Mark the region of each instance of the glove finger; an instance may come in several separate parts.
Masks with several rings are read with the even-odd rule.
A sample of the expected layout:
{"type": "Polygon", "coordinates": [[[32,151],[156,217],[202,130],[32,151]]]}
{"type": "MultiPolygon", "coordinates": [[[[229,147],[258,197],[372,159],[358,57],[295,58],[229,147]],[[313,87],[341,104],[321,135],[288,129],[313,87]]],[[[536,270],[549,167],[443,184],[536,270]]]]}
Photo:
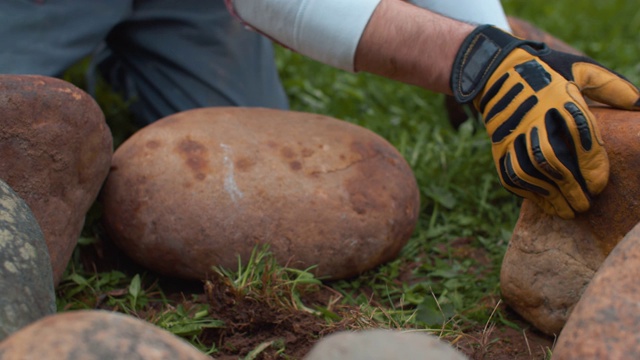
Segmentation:
{"type": "MultiPolygon", "coordinates": [[[[546,213],[559,216],[566,219],[570,219],[574,217],[574,211],[556,186],[542,175],[533,165],[526,153],[526,145],[522,151],[513,147],[499,160],[497,165],[500,179],[504,187],[509,191],[519,196],[531,200],[543,209],[546,213]]],[[[520,139],[524,140],[524,135],[520,139]]]]}
{"type": "MultiPolygon", "coordinates": [[[[590,164],[589,156],[593,152],[581,150],[583,145],[588,143],[587,139],[594,136],[582,137],[586,131],[578,130],[576,126],[570,126],[574,129],[573,133],[569,128],[568,124],[573,124],[577,121],[566,111],[561,112],[554,108],[547,111],[545,116],[544,127],[532,129],[529,135],[529,140],[534,161],[540,171],[548,175],[560,190],[573,209],[579,212],[588,210],[591,203],[591,193],[582,172],[582,167],[590,164]]],[[[593,188],[597,189],[601,186],[600,179],[595,179],[593,188]]],[[[593,149],[593,141],[590,148],[593,149]]]]}
{"type": "Polygon", "coordinates": [[[583,62],[573,64],[573,71],[574,79],[583,94],[593,100],[618,108],[633,110],[640,110],[640,92],[636,86],[617,74],[599,65],[590,63],[583,62]]]}
{"type": "Polygon", "coordinates": [[[565,104],[564,109],[567,119],[573,122],[571,127],[576,141],[576,157],[589,194],[596,195],[600,193],[605,187],[608,181],[609,167],[609,162],[607,154],[599,135],[596,118],[586,106],[569,102],[565,104]]]}

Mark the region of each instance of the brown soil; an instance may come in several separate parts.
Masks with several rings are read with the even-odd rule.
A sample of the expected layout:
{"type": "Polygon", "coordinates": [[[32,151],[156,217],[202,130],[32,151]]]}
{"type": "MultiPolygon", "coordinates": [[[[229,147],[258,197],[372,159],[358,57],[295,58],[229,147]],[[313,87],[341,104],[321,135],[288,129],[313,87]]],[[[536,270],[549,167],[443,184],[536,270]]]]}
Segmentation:
{"type": "MultiPolygon", "coordinates": [[[[219,360],[239,359],[254,351],[256,360],[283,359],[301,359],[320,338],[336,331],[363,329],[376,325],[356,306],[337,305],[340,296],[328,286],[319,286],[312,290],[302,292],[302,303],[312,309],[316,306],[328,309],[342,319],[339,323],[329,323],[324,318],[291,306],[284,306],[273,297],[240,293],[231,286],[226,278],[214,277],[205,282],[189,282],[157,276],[160,288],[174,306],[181,304],[187,309],[200,304],[207,304],[213,317],[224,321],[225,327],[217,329],[205,329],[198,339],[207,346],[215,345],[217,351],[212,356],[219,360]]],[[[536,331],[505,306],[499,304],[504,321],[495,321],[489,328],[481,325],[462,331],[460,335],[442,338],[471,359],[509,360],[518,359],[545,359],[548,349],[552,349],[554,339],[536,331]],[[515,329],[504,324],[508,322],[515,324],[521,329],[515,329]]],[[[134,264],[123,254],[112,246],[101,242],[92,246],[85,247],[81,253],[81,264],[87,271],[106,271],[115,269],[132,274],[147,271],[134,264]]],[[[465,249],[469,242],[460,238],[455,247],[466,256],[483,258],[484,254],[473,254],[474,249],[465,249]]],[[[153,318],[153,314],[167,309],[148,309],[137,315],[141,318],[153,318]]],[[[486,309],[496,308],[497,299],[488,299],[486,309]]],[[[97,299],[94,306],[104,308],[104,304],[97,299]]]]}
{"type": "Polygon", "coordinates": [[[205,285],[205,294],[213,317],[223,320],[227,326],[221,329],[208,329],[201,335],[200,340],[205,344],[215,344],[219,352],[214,356],[220,360],[234,360],[251,352],[263,344],[271,344],[260,353],[260,359],[279,359],[279,352],[283,351],[291,358],[302,358],[310,348],[327,330],[327,324],[325,320],[310,313],[276,303],[274,299],[249,296],[242,296],[226,283],[224,278],[218,277],[208,281],[205,285]]]}
{"type": "Polygon", "coordinates": [[[451,342],[457,349],[465,354],[472,360],[503,360],[526,359],[546,359],[549,351],[553,348],[554,343],[554,339],[534,329],[515,314],[507,309],[503,309],[507,315],[507,319],[521,327],[517,330],[508,326],[495,324],[494,326],[481,326],[465,331],[464,336],[457,338],[447,338],[443,340],[451,342]]]}
{"type": "MultiPolygon", "coordinates": [[[[267,298],[239,297],[223,279],[218,278],[205,284],[205,294],[214,317],[223,320],[228,326],[222,329],[210,329],[204,332],[200,339],[205,345],[215,344],[219,352],[215,355],[215,359],[224,360],[238,359],[264,344],[270,344],[255,358],[264,360],[285,358],[294,359],[302,359],[315,343],[324,336],[336,331],[357,329],[368,327],[361,320],[366,317],[357,307],[343,306],[333,310],[346,320],[329,326],[325,320],[307,312],[284,307],[278,304],[270,303],[267,298]]],[[[548,350],[553,347],[553,339],[532,329],[515,314],[501,304],[500,309],[507,315],[507,319],[522,328],[518,330],[511,327],[496,323],[490,327],[479,326],[465,331],[463,335],[442,338],[471,359],[505,360],[522,359],[545,359],[548,350]]],[[[334,295],[329,288],[323,288],[318,291],[307,295],[303,299],[304,304],[315,304],[326,307],[334,295]]]]}

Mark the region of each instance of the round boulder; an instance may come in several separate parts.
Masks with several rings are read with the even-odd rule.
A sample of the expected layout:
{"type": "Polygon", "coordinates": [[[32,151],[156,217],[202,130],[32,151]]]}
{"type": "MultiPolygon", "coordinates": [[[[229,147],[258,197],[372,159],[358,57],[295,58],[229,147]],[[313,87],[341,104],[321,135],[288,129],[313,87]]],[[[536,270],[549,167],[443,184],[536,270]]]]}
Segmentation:
{"type": "Polygon", "coordinates": [[[83,310],[50,315],[22,329],[0,343],[0,359],[5,360],[38,359],[101,359],[126,360],[134,359],[143,360],[205,360],[210,358],[185,341],[162,329],[139,319],[119,313],[96,310],[83,310]]]}
{"type": "Polygon", "coordinates": [[[256,245],[267,244],[280,264],[302,269],[315,266],[315,275],[332,279],[353,276],[395,257],[409,238],[415,226],[419,209],[419,194],[413,173],[401,154],[383,138],[364,128],[326,116],[296,112],[255,108],[206,108],[187,111],[170,116],[140,130],[117,149],[103,193],[105,227],[112,240],[137,262],[160,273],[186,278],[204,279],[214,265],[232,269],[237,267],[238,257],[245,263],[256,245]]]}
{"type": "Polygon", "coordinates": [[[609,182],[604,191],[594,199],[592,209],[586,213],[577,215],[574,220],[564,220],[558,217],[548,215],[534,204],[525,200],[511,240],[503,261],[501,272],[501,291],[506,303],[539,329],[548,334],[559,334],[583,292],[606,257],[616,245],[640,220],[640,131],[640,112],[625,111],[595,106],[592,110],[597,119],[611,164],[609,182]]]}
{"type": "Polygon", "coordinates": [[[560,335],[553,353],[553,359],[636,359],[640,357],[640,288],[637,275],[640,274],[640,225],[636,225],[632,230],[612,251],[596,273],[573,311],[560,335]]]}
{"type": "Polygon", "coordinates": [[[0,164],[0,177],[18,193],[30,207],[42,230],[49,250],[55,283],[59,282],[82,230],[86,214],[96,197],[108,173],[112,152],[112,137],[101,110],[95,101],[87,94],[68,82],[43,76],[19,75],[0,75],[0,155],[3,160],[0,164]]]}
{"type": "Polygon", "coordinates": [[[0,294],[0,341],[25,326],[47,315],[55,313],[56,308],[53,281],[50,259],[44,238],[35,218],[27,205],[7,184],[0,180],[0,294]]]}

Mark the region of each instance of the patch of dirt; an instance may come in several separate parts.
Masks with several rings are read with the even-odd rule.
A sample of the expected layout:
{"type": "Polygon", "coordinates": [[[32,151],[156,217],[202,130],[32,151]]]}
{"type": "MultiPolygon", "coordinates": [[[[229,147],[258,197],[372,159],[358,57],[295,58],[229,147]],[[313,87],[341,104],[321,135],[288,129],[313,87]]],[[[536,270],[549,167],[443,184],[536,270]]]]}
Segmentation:
{"type": "MultiPolygon", "coordinates": [[[[186,309],[206,303],[213,317],[224,321],[225,327],[205,329],[199,337],[200,342],[208,346],[214,345],[218,351],[212,356],[219,360],[237,360],[254,351],[256,360],[287,359],[302,359],[316,342],[325,336],[337,331],[361,329],[375,326],[357,306],[335,305],[340,296],[328,286],[319,286],[315,291],[301,292],[301,302],[310,308],[327,308],[344,320],[330,324],[324,318],[290,306],[282,306],[275,298],[256,296],[247,296],[238,292],[223,277],[214,277],[205,282],[187,282],[151,274],[157,281],[165,296],[175,306],[182,304],[186,309]]],[[[442,338],[472,360],[480,359],[495,360],[534,359],[546,359],[548,349],[553,349],[554,339],[538,332],[501,303],[503,319],[486,328],[481,325],[464,331],[462,335],[442,338]],[[510,327],[507,323],[516,324],[521,330],[510,327]]],[[[82,247],[80,262],[87,271],[102,271],[119,270],[129,274],[149,271],[139,267],[107,241],[99,241],[95,244],[82,247]]],[[[457,256],[476,259],[480,263],[486,263],[486,254],[476,252],[466,239],[460,239],[455,247],[457,256]]],[[[410,264],[401,273],[398,281],[412,280],[409,274],[418,263],[410,264]]],[[[141,319],[166,310],[150,308],[137,314],[141,319]]],[[[498,299],[487,299],[487,303],[481,306],[491,309],[497,306],[498,299]]],[[[98,301],[95,307],[102,307],[98,301]]]]}
{"type": "Polygon", "coordinates": [[[469,360],[501,360],[532,359],[539,360],[546,359],[549,351],[553,348],[555,339],[534,329],[517,315],[503,305],[500,305],[508,320],[521,329],[517,329],[500,323],[495,323],[491,326],[479,326],[466,330],[463,336],[444,338],[461,352],[468,356],[469,360]]]}
{"type": "MultiPolygon", "coordinates": [[[[297,309],[289,303],[285,304],[276,297],[242,294],[228,283],[228,279],[216,275],[205,283],[205,294],[212,316],[225,322],[225,327],[218,329],[206,329],[199,338],[205,345],[215,344],[219,351],[214,355],[217,360],[235,360],[253,351],[257,351],[264,348],[255,359],[282,359],[284,355],[292,359],[301,359],[321,337],[335,331],[346,330],[351,326],[346,322],[329,325],[325,319],[310,312],[297,309]]],[[[303,292],[301,300],[306,306],[320,305],[326,307],[335,294],[328,288],[319,286],[318,291],[303,292]]],[[[337,310],[343,312],[344,308],[337,310]]]]}

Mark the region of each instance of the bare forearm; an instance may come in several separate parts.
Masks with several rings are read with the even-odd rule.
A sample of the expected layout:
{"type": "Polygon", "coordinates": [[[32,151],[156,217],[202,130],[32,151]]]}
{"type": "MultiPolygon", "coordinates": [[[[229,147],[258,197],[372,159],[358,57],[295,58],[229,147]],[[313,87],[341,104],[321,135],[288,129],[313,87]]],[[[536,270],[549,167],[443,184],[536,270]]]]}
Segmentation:
{"type": "Polygon", "coordinates": [[[450,19],[397,0],[381,0],[364,32],[356,50],[355,61],[355,70],[368,72],[406,83],[416,85],[431,90],[448,94],[452,94],[449,82],[453,61],[460,46],[466,36],[473,30],[474,26],[450,19]]]}
{"type": "Polygon", "coordinates": [[[432,90],[451,94],[449,80],[455,55],[463,40],[472,31],[473,26],[450,19],[398,0],[361,0],[352,2],[343,0],[229,0],[233,5],[232,10],[244,21],[286,46],[322,62],[347,70],[365,71],[432,90]]]}

